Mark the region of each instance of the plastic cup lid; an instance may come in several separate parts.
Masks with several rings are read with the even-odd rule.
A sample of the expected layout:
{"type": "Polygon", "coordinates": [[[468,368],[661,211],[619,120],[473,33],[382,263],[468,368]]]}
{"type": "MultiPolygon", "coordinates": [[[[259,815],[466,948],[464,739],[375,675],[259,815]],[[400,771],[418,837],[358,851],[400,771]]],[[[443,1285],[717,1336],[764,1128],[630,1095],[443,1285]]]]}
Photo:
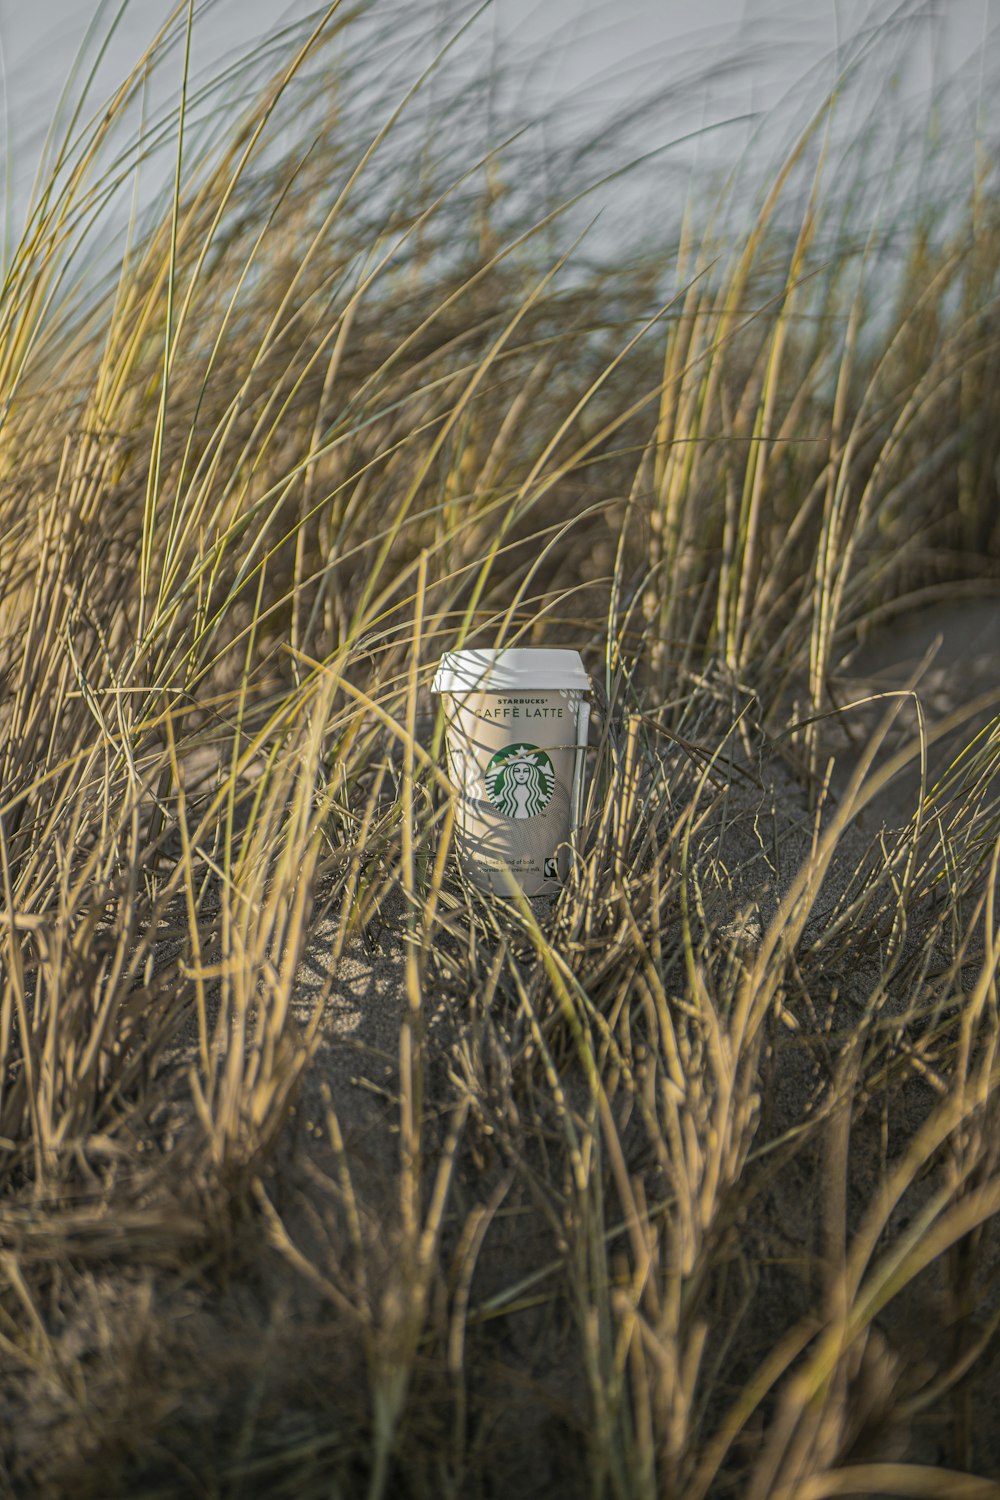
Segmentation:
{"type": "Polygon", "coordinates": [[[575,650],[551,648],[504,648],[463,650],[442,655],[431,689],[434,693],[465,693],[476,691],[498,692],[536,690],[589,690],[591,683],[579,653],[575,650]]]}

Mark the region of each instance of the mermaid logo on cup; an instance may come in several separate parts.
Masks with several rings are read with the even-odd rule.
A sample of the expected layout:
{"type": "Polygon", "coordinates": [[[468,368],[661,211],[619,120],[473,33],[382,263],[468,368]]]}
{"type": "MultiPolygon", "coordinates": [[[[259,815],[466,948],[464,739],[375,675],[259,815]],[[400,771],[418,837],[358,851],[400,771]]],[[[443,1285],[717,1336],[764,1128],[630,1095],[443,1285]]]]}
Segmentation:
{"type": "Polygon", "coordinates": [[[533,818],[543,812],[551,799],[555,786],[555,773],[549,756],[542,750],[530,744],[520,743],[500,749],[489,761],[485,776],[486,791],[490,802],[504,817],[515,819],[533,818]]]}

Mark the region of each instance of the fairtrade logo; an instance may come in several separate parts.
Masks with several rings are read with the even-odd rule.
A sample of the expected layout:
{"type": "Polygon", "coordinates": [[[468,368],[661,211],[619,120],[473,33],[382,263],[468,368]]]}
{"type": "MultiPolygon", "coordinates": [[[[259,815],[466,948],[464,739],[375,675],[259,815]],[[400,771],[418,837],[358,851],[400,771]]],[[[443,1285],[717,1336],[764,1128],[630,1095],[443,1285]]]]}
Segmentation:
{"type": "Polygon", "coordinates": [[[544,751],[529,744],[514,744],[496,753],[489,762],[485,777],[486,792],[491,804],[505,817],[515,819],[531,818],[543,812],[551,799],[555,785],[555,773],[550,759],[544,751]]]}

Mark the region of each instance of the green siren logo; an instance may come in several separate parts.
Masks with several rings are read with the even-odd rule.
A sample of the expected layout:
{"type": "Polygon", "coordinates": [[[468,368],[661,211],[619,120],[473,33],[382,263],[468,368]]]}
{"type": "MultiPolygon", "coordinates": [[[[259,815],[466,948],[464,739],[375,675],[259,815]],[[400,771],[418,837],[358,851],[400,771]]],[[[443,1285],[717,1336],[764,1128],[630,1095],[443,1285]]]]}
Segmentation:
{"type": "Polygon", "coordinates": [[[521,743],[504,748],[492,757],[486,770],[485,781],[487,796],[494,807],[505,817],[515,819],[531,818],[543,812],[551,799],[555,785],[555,773],[549,756],[538,747],[521,743]]]}

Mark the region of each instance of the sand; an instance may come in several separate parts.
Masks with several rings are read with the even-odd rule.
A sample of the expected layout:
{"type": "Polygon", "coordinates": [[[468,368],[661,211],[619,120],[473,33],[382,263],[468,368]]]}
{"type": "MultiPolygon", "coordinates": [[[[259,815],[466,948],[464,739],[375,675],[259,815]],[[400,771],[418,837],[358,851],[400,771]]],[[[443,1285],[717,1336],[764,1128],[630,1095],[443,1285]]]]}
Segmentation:
{"type": "MultiPolygon", "coordinates": [[[[967,712],[964,721],[928,747],[928,784],[932,785],[938,772],[1000,709],[1000,603],[991,599],[972,599],[963,603],[933,604],[915,614],[905,615],[876,631],[843,658],[833,678],[832,687],[841,704],[872,696],[878,701],[845,713],[829,724],[831,749],[836,752],[835,788],[842,790],[855,764],[865,736],[881,719],[893,701],[878,695],[905,690],[916,679],[915,692],[922,708],[929,739],[948,719],[967,712]]],[[[914,813],[920,790],[919,759],[915,758],[861,815],[865,828],[904,824],[914,813]]],[[[886,743],[886,753],[919,735],[919,719],[913,699],[905,701],[886,743]]]]}
{"type": "MultiPolygon", "coordinates": [[[[243,1424],[268,1379],[275,1438],[302,1430],[302,1441],[366,1441],[371,1372],[361,1336],[344,1346],[350,1322],[324,1288],[350,1294],[352,1271],[342,1172],[347,1163],[361,1220],[367,1295],[387,1328],[398,1289],[400,1034],[406,1012],[404,910],[398,894],[331,968],[338,913],[321,914],[314,923],[297,978],[293,1013],[304,1030],[327,989],[313,1058],[261,1186],[279,1221],[257,1212],[233,1232],[252,1241],[251,1274],[232,1276],[222,1291],[163,1283],[154,1326],[146,1280],[110,1273],[93,1291],[100,1318],[83,1298],[65,1338],[104,1339],[91,1361],[91,1399],[107,1411],[113,1440],[117,1402],[125,1423],[188,1422],[195,1447],[215,1443],[220,1462],[232,1462],[227,1424],[243,1424]],[[137,1362],[155,1357],[162,1386],[130,1380],[124,1356],[134,1345],[137,1362]],[[343,1155],[335,1149],[330,1110],[343,1137],[343,1155]],[[290,1273],[287,1246],[304,1259],[290,1273]]],[[[466,1371],[469,1406],[486,1424],[476,1432],[495,1494],[572,1500],[585,1489],[587,1394],[572,1322],[544,1279],[474,1332],[475,1367],[466,1371]]],[[[727,1354],[720,1326],[711,1328],[705,1368],[723,1351],[722,1393],[747,1376],[790,1324],[821,1302],[823,1151],[810,1146],[782,1165],[779,1157],[762,1159],[754,1212],[740,1228],[739,1264],[753,1272],[752,1296],[744,1301],[738,1273],[730,1297],[740,1337],[727,1354]]],[[[816,837],[816,815],[782,742],[761,742],[747,778],[736,778],[702,834],[712,844],[714,880],[702,892],[710,924],[730,930],[750,958],[816,837]]],[[[928,610],[876,632],[839,665],[830,685],[844,703],[902,686],[937,642],[919,690],[931,731],[959,707],[1000,690],[1000,603],[983,601],[928,610]]],[[[809,979],[821,1013],[791,987],[763,1057],[758,1141],[774,1141],[815,1109],[823,1079],[823,1028],[857,1025],[879,976],[879,963],[860,951],[827,971],[813,959],[809,979]]],[[[950,1311],[940,1280],[931,1274],[892,1302],[859,1357],[854,1393],[872,1431],[860,1432],[858,1453],[940,1462],[933,1428],[891,1429],[881,1415],[894,1383],[912,1381],[940,1350],[950,1311]]],[[[466,1289],[472,1309],[561,1257],[555,1227],[505,1166],[503,1149],[478,1130],[471,1158],[464,1158],[451,1197],[459,1225],[485,1205],[495,1212],[466,1289]]],[[[848,1235],[868,1211],[889,1162],[937,1102],[933,1085],[916,1074],[894,1091],[891,1116],[859,1104],[853,1123],[845,1196],[848,1235]]],[[[436,995],[430,963],[424,1011],[426,1172],[431,1177],[451,1109],[462,1094],[463,997],[436,995]]],[[[887,830],[903,825],[913,815],[920,779],[911,765],[847,828],[812,913],[811,928],[824,924],[887,830]]],[[[987,1352],[977,1363],[967,1405],[977,1472],[1000,1474],[1000,1353],[987,1352]]],[[[823,818],[830,819],[879,710],[865,706],[829,722],[827,742],[837,761],[823,818]]],[[[975,1317],[983,1321],[1000,1308],[1000,1274],[983,1281],[1000,1263],[1000,1238],[990,1225],[981,1247],[975,1317]]],[[[500,1075],[519,1022],[499,1003],[487,1019],[489,1064],[500,1075]]],[[[654,1202],[658,1186],[640,1130],[622,1134],[630,1170],[641,1173],[654,1202]]],[[[43,1464],[48,1432],[16,1416],[26,1462],[43,1464]]],[[[194,1038],[186,1037],[175,1056],[179,1081],[193,1057],[194,1038]]],[[[445,1265],[456,1265],[456,1228],[448,1225],[442,1252],[445,1265]]],[[[564,1082],[571,1098],[587,1090],[566,1062],[564,1082]]],[[[442,1372],[441,1407],[451,1424],[451,1388],[442,1372]]],[[[885,999],[887,1010],[906,1004],[898,985],[885,999]]],[[[897,1232],[914,1206],[909,1200],[893,1218],[897,1232]]],[[[917,920],[907,942],[918,949],[923,937],[917,920]]],[[[893,739],[912,733],[913,710],[893,739]]],[[[20,1398],[26,1412],[35,1400],[28,1386],[20,1398]]]]}

